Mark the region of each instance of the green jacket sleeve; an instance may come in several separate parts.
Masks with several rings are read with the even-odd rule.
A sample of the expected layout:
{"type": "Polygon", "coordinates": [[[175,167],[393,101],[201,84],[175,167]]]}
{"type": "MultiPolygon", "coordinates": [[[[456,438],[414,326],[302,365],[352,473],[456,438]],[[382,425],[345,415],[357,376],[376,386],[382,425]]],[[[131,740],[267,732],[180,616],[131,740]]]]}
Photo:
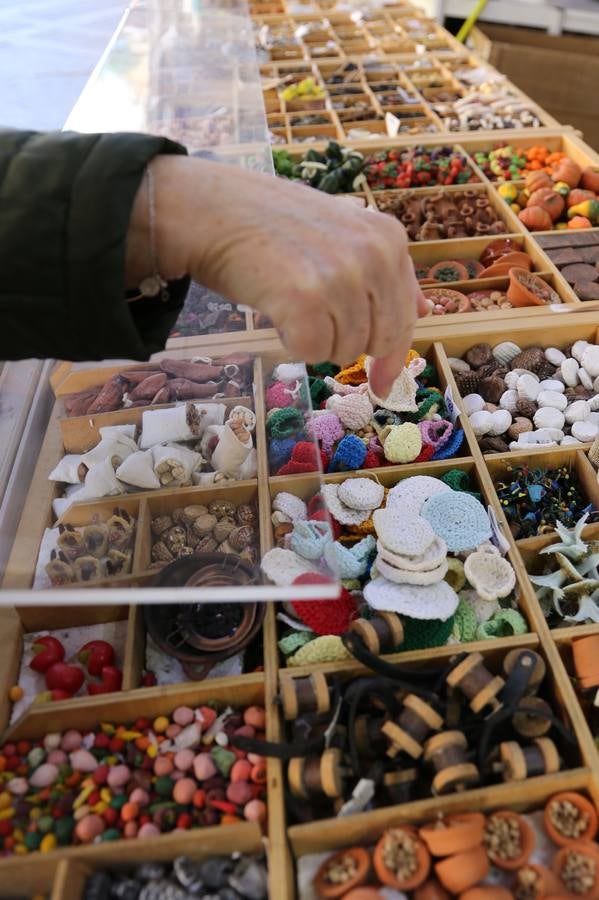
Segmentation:
{"type": "Polygon", "coordinates": [[[188,279],[170,283],[170,300],[146,299],[128,304],[124,290],[125,241],[132,204],[147,164],[155,155],[167,153],[184,154],[185,148],[164,138],[128,133],[105,134],[47,133],[0,130],[0,359],[6,360],[30,357],[87,360],[107,358],[145,359],[162,348],[183,304],[188,279]]]}

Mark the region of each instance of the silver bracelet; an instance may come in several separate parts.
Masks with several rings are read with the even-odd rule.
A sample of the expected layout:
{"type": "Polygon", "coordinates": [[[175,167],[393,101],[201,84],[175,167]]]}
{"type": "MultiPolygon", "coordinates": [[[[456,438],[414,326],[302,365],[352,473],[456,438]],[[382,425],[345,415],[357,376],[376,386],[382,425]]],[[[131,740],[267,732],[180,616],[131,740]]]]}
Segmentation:
{"type": "Polygon", "coordinates": [[[139,295],[129,299],[129,303],[142,298],[152,298],[160,296],[160,300],[165,303],[170,299],[167,281],[159,274],[157,261],[155,219],[156,212],[155,207],[155,195],[153,174],[148,164],[145,170],[145,175],[147,182],[150,240],[150,250],[152,274],[144,278],[139,285],[139,295]]]}

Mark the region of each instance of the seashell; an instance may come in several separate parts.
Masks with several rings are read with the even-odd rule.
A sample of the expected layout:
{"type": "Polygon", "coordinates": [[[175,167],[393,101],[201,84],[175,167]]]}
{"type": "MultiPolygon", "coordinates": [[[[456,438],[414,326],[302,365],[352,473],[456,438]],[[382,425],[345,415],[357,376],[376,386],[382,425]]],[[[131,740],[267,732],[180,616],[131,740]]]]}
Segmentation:
{"type": "Polygon", "coordinates": [[[458,390],[462,396],[477,392],[480,382],[480,378],[476,372],[472,371],[461,373],[456,373],[454,377],[458,390]]]}
{"type": "Polygon", "coordinates": [[[573,388],[578,382],[578,374],[579,366],[575,359],[569,358],[562,363],[560,367],[560,371],[566,385],[573,388]]]}
{"type": "Polygon", "coordinates": [[[497,405],[493,403],[485,402],[483,408],[485,410],[491,413],[495,413],[498,409],[497,405]]]}
{"type": "Polygon", "coordinates": [[[478,436],[482,436],[488,433],[492,426],[492,415],[485,410],[474,412],[469,418],[469,420],[474,432],[478,436]]]}
{"type": "Polygon", "coordinates": [[[479,394],[473,393],[465,396],[462,400],[463,411],[469,416],[478,411],[482,410],[484,406],[484,400],[479,394]]]}
{"type": "Polygon", "coordinates": [[[594,380],[599,374],[599,346],[593,345],[588,345],[582,356],[581,365],[594,380]]]}
{"type": "Polygon", "coordinates": [[[562,429],[564,425],[565,421],[564,413],[557,409],[548,406],[544,406],[537,411],[533,419],[534,424],[537,429],[548,428],[562,429]]]}
{"type": "Polygon", "coordinates": [[[593,442],[599,434],[599,426],[595,423],[587,421],[576,421],[572,426],[571,433],[573,437],[582,442],[593,442]]]}
{"type": "Polygon", "coordinates": [[[587,420],[586,421],[597,423],[599,423],[599,411],[591,411],[587,420]]]}
{"type": "Polygon", "coordinates": [[[558,443],[562,441],[564,436],[564,430],[547,427],[541,429],[537,429],[536,433],[538,442],[542,443],[549,442],[553,443],[554,442],[558,443]]]}
{"type": "Polygon", "coordinates": [[[568,401],[564,394],[553,391],[540,391],[536,399],[537,404],[541,407],[549,407],[554,408],[563,412],[568,405],[568,401]]]}
{"type": "Polygon", "coordinates": [[[570,349],[570,355],[581,365],[583,365],[582,360],[584,353],[589,346],[591,346],[588,341],[583,340],[579,340],[574,343],[570,349]]]}
{"type": "Polygon", "coordinates": [[[252,525],[243,525],[231,531],[228,537],[228,542],[234,550],[241,551],[254,542],[255,536],[255,531],[252,525]]]}
{"type": "Polygon", "coordinates": [[[597,393],[599,393],[599,376],[593,380],[593,390],[597,393]]]}
{"type": "Polygon", "coordinates": [[[510,438],[517,440],[519,435],[533,430],[533,426],[530,420],[524,417],[519,416],[514,419],[512,424],[507,431],[510,438]]]}
{"type": "Polygon", "coordinates": [[[252,525],[256,523],[257,517],[256,509],[251,504],[241,504],[237,507],[236,514],[236,519],[240,525],[252,525]]]}
{"type": "Polygon", "coordinates": [[[493,376],[483,378],[480,384],[479,390],[485,401],[493,403],[498,403],[502,395],[505,391],[505,383],[503,377],[496,375],[491,375],[493,376]]]}
{"type": "Polygon", "coordinates": [[[588,390],[591,391],[593,390],[593,378],[589,374],[584,368],[580,368],[578,372],[578,376],[580,380],[581,385],[588,390]]]}
{"type": "Polygon", "coordinates": [[[216,515],[207,513],[198,517],[193,524],[194,531],[201,537],[212,532],[218,521],[216,515]]]}
{"type": "Polygon", "coordinates": [[[508,341],[504,341],[496,346],[491,353],[500,365],[507,366],[511,363],[511,361],[521,353],[521,348],[515,343],[508,341]]]}
{"type": "Polygon", "coordinates": [[[517,401],[518,403],[518,395],[517,390],[512,389],[504,392],[500,399],[499,404],[501,408],[510,411],[511,413],[515,412],[517,401]]]}
{"type": "Polygon", "coordinates": [[[181,518],[182,522],[190,526],[199,517],[208,513],[208,507],[201,505],[190,505],[183,508],[181,518]]]}
{"type": "Polygon", "coordinates": [[[479,343],[469,349],[464,358],[466,361],[472,368],[477,369],[493,361],[493,355],[491,346],[487,343],[479,343]]]}
{"type": "Polygon", "coordinates": [[[540,382],[540,386],[542,391],[548,391],[561,393],[565,393],[565,386],[563,382],[557,379],[545,379],[540,382]]]}
{"type": "Polygon", "coordinates": [[[224,499],[212,501],[209,505],[209,513],[219,519],[225,517],[229,517],[234,518],[236,513],[236,505],[231,501],[224,499]]]}
{"type": "Polygon", "coordinates": [[[514,372],[508,372],[504,378],[504,382],[508,390],[516,390],[517,386],[518,378],[520,377],[518,373],[514,372]]]}
{"type": "Polygon", "coordinates": [[[518,398],[524,400],[535,401],[540,391],[540,385],[539,381],[534,379],[528,372],[518,378],[517,386],[518,398]]]}
{"type": "Polygon", "coordinates": [[[539,347],[531,347],[522,351],[513,358],[510,365],[512,370],[522,368],[532,373],[536,373],[543,367],[546,362],[544,351],[539,347]]]}
{"type": "Polygon", "coordinates": [[[234,520],[230,518],[224,518],[219,520],[215,526],[212,533],[214,538],[218,544],[222,543],[227,539],[229,535],[236,527],[234,520]]]}
{"type": "Polygon", "coordinates": [[[568,407],[565,413],[565,419],[570,424],[588,419],[591,409],[589,402],[585,400],[576,400],[568,407]]]}
{"type": "MultiPolygon", "coordinates": [[[[566,435],[562,440],[560,446],[575,445],[580,445],[580,441],[574,437],[570,435],[566,435]]],[[[580,423],[583,424],[587,423],[580,423]]]]}
{"type": "Polygon", "coordinates": [[[540,379],[536,373],[534,373],[527,369],[523,368],[518,368],[511,371],[519,377],[524,374],[529,374],[536,380],[540,382],[540,379]]]}
{"type": "Polygon", "coordinates": [[[599,411],[599,393],[593,396],[588,402],[592,412],[596,412],[599,411]]]}
{"type": "Polygon", "coordinates": [[[162,538],[168,549],[172,554],[177,555],[183,546],[185,546],[187,537],[186,531],[181,525],[176,525],[171,528],[162,538]]]}
{"type": "Polygon", "coordinates": [[[453,357],[449,357],[448,362],[453,373],[462,373],[469,372],[471,369],[469,363],[462,359],[453,357]]]}
{"type": "Polygon", "coordinates": [[[166,563],[174,561],[174,556],[163,541],[158,541],[151,547],[151,558],[153,562],[162,562],[166,563]]]}
{"type": "Polygon", "coordinates": [[[562,362],[564,362],[566,358],[565,354],[560,350],[556,348],[552,347],[545,350],[545,357],[547,361],[556,366],[560,366],[562,362]]]}
{"type": "Polygon", "coordinates": [[[496,436],[503,435],[508,430],[512,423],[512,415],[508,410],[502,409],[491,414],[492,418],[492,426],[488,433],[492,436],[496,436]]]}

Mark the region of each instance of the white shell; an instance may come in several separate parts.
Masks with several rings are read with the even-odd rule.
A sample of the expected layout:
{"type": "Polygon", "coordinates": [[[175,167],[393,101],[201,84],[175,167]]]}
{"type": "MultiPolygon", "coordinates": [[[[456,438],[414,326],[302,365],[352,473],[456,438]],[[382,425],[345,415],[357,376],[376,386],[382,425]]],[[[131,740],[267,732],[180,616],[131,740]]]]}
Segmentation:
{"type": "Polygon", "coordinates": [[[563,430],[552,428],[543,428],[536,431],[539,443],[548,441],[553,442],[560,442],[563,440],[564,434],[563,430]]]}
{"type": "Polygon", "coordinates": [[[516,390],[519,375],[514,371],[509,371],[504,377],[504,381],[507,389],[510,390],[516,390]]]}
{"type": "Polygon", "coordinates": [[[574,437],[570,435],[566,435],[561,442],[561,446],[574,445],[579,445],[581,442],[574,437]]]}
{"type": "Polygon", "coordinates": [[[486,411],[482,410],[472,414],[469,420],[474,432],[478,436],[483,436],[488,433],[489,433],[493,425],[492,414],[486,411]]]}
{"type": "Polygon", "coordinates": [[[462,401],[464,412],[469,416],[478,411],[482,410],[484,408],[485,400],[478,394],[474,393],[465,396],[462,401]]]}
{"type": "Polygon", "coordinates": [[[580,368],[578,372],[578,376],[582,385],[588,390],[593,390],[593,380],[589,374],[584,368],[580,368]]]}
{"type": "Polygon", "coordinates": [[[518,377],[517,390],[520,399],[524,399],[534,401],[540,392],[540,385],[538,379],[536,380],[529,372],[518,377]]]}
{"type": "Polygon", "coordinates": [[[564,413],[559,410],[548,406],[543,406],[534,415],[533,421],[537,429],[548,428],[562,429],[565,421],[564,413]]]}
{"type": "Polygon", "coordinates": [[[565,415],[566,421],[570,424],[588,419],[591,410],[590,405],[586,400],[578,400],[570,404],[566,411],[565,415]]]}
{"type": "Polygon", "coordinates": [[[588,341],[582,340],[578,340],[572,345],[571,352],[571,356],[575,359],[582,365],[582,359],[583,355],[586,350],[590,345],[588,341]]]}
{"type": "Polygon", "coordinates": [[[593,379],[599,376],[599,346],[593,345],[589,345],[585,350],[583,354],[581,363],[583,367],[593,379]]]}
{"type": "Polygon", "coordinates": [[[579,366],[575,359],[566,359],[561,365],[561,373],[566,385],[573,387],[578,383],[578,372],[579,366]]]}
{"type": "Polygon", "coordinates": [[[557,379],[546,379],[540,382],[540,386],[542,391],[548,391],[561,393],[565,393],[565,384],[561,381],[557,379]]]}
{"type": "Polygon", "coordinates": [[[492,351],[494,358],[503,366],[508,366],[511,361],[521,352],[521,348],[515,343],[508,341],[504,341],[496,346],[492,351]]]}
{"type": "Polygon", "coordinates": [[[564,411],[568,405],[568,401],[564,394],[553,391],[542,391],[538,394],[536,402],[541,407],[550,407],[559,410],[564,411]]]}
{"type": "Polygon", "coordinates": [[[492,436],[499,436],[506,432],[512,423],[512,416],[509,410],[501,409],[491,414],[492,416],[492,426],[489,432],[492,436]]]}
{"type": "Polygon", "coordinates": [[[565,354],[557,348],[550,347],[545,350],[545,357],[548,362],[556,366],[560,366],[561,364],[566,358],[565,354]]]}
{"type": "Polygon", "coordinates": [[[500,399],[500,407],[511,412],[515,412],[517,403],[519,398],[516,390],[506,390],[500,399]]]}
{"type": "Polygon", "coordinates": [[[582,442],[590,442],[595,440],[599,433],[599,426],[591,422],[585,421],[578,421],[573,424],[571,431],[573,437],[582,442]]]}
{"type": "Polygon", "coordinates": [[[595,412],[599,411],[599,393],[598,393],[588,401],[591,411],[595,412]]]}
{"type": "Polygon", "coordinates": [[[449,357],[448,362],[453,372],[458,373],[464,373],[470,371],[471,369],[470,365],[466,361],[462,359],[453,357],[449,357]]]}
{"type": "Polygon", "coordinates": [[[593,389],[595,392],[599,393],[599,375],[598,377],[594,379],[593,385],[593,389]]]}

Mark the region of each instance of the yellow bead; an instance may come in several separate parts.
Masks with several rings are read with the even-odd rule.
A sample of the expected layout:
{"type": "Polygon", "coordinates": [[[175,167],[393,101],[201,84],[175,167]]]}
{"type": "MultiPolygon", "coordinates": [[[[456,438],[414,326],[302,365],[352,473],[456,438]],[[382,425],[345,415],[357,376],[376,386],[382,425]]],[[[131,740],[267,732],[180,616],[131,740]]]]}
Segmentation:
{"type": "Polygon", "coordinates": [[[136,739],[142,736],[142,735],[139,731],[125,731],[121,732],[119,736],[125,741],[131,741],[136,739]]]}
{"type": "Polygon", "coordinates": [[[109,723],[101,723],[100,727],[103,733],[109,735],[113,735],[115,731],[115,726],[109,723]]]}
{"type": "Polygon", "coordinates": [[[73,809],[77,809],[86,803],[87,799],[94,790],[94,785],[88,785],[82,790],[76,799],[73,804],[73,809]]]}
{"type": "Polygon", "coordinates": [[[159,716],[154,720],[153,725],[153,729],[155,732],[160,734],[165,732],[169,726],[170,722],[166,716],[159,716]]]}
{"type": "Polygon", "coordinates": [[[119,761],[117,757],[112,755],[107,757],[106,757],[104,761],[107,765],[116,765],[119,761]]]}
{"type": "Polygon", "coordinates": [[[109,807],[109,803],[105,801],[100,801],[91,807],[91,811],[99,815],[103,815],[108,808],[109,807]]]}
{"type": "Polygon", "coordinates": [[[150,744],[146,751],[147,755],[152,759],[156,757],[158,753],[158,748],[155,744],[150,744]]]}
{"type": "Polygon", "coordinates": [[[41,817],[42,811],[39,807],[34,807],[30,810],[29,815],[29,819],[33,821],[36,821],[41,817]]]}
{"type": "Polygon", "coordinates": [[[12,800],[10,793],[6,792],[0,793],[0,810],[4,809],[11,806],[12,800]]]}
{"type": "Polygon", "coordinates": [[[41,842],[39,848],[42,853],[49,852],[55,849],[57,845],[57,839],[55,835],[51,833],[47,833],[44,837],[41,842]]]}
{"type": "Polygon", "coordinates": [[[24,844],[16,844],[13,851],[15,855],[25,855],[29,852],[27,848],[24,844]]]}
{"type": "Polygon", "coordinates": [[[8,807],[0,810],[0,821],[11,819],[15,815],[15,811],[13,807],[8,807]]]}
{"type": "Polygon", "coordinates": [[[90,813],[90,809],[89,805],[84,803],[84,804],[78,807],[75,811],[73,816],[76,821],[80,820],[90,813]]]}
{"type": "Polygon", "coordinates": [[[15,829],[13,832],[13,837],[16,842],[20,842],[20,843],[24,841],[24,834],[22,830],[23,829],[15,829]]]}
{"type": "Polygon", "coordinates": [[[100,791],[100,796],[102,801],[109,804],[112,799],[112,794],[109,788],[102,788],[100,791]]]}

